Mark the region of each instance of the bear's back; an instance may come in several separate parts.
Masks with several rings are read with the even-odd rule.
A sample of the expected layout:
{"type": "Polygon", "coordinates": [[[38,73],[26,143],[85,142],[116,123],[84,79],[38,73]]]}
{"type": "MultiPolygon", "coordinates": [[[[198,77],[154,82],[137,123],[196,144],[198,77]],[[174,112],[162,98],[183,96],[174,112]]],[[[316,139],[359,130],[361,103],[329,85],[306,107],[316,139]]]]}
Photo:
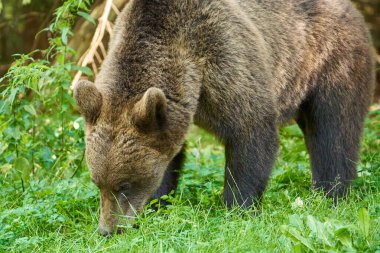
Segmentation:
{"type": "Polygon", "coordinates": [[[261,36],[267,64],[266,68],[270,70],[267,74],[273,83],[271,88],[276,99],[280,117],[279,121],[285,121],[292,117],[300,104],[311,91],[320,84],[319,77],[328,74],[324,73],[331,62],[340,62],[335,66],[329,66],[331,68],[337,68],[341,65],[346,65],[347,69],[353,68],[352,64],[358,61],[358,51],[362,52],[359,56],[362,61],[370,56],[371,44],[368,31],[362,16],[353,6],[351,2],[346,0],[331,1],[327,0],[291,0],[287,1],[267,0],[243,0],[239,1],[231,0],[222,0],[223,4],[229,9],[235,18],[229,18],[238,20],[245,26],[256,30],[256,36],[250,36],[242,29],[231,28],[234,34],[230,39],[236,44],[247,39],[251,45],[259,43],[257,36],[261,36]]]}

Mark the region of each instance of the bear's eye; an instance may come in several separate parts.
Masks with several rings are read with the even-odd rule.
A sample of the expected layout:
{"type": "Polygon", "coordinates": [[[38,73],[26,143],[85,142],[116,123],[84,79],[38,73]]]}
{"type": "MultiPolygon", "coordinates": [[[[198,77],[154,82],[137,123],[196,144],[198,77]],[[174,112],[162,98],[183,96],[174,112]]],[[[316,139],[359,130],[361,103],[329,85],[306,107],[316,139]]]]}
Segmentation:
{"type": "Polygon", "coordinates": [[[131,188],[131,184],[129,183],[123,183],[123,184],[119,186],[119,192],[124,192],[122,193],[128,192],[131,188]]]}

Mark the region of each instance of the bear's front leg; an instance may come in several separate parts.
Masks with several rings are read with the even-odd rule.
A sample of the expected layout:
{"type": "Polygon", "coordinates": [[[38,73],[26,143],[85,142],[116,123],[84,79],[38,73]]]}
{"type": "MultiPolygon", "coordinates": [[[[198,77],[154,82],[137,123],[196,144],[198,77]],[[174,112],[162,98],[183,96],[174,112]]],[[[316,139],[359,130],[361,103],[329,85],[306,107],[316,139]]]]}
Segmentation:
{"type": "Polygon", "coordinates": [[[257,127],[253,131],[248,134],[244,134],[240,133],[233,137],[225,140],[226,160],[224,191],[224,200],[228,208],[237,205],[244,208],[248,208],[254,203],[260,199],[266,187],[272,167],[274,163],[278,147],[277,134],[277,129],[275,123],[271,123],[257,127]]]}
{"type": "MultiPolygon", "coordinates": [[[[153,199],[158,199],[164,195],[168,195],[169,193],[177,188],[179,178],[183,165],[185,158],[185,148],[184,146],[181,150],[174,158],[170,163],[166,171],[163,179],[160,186],[155,193],[152,198],[153,199]]],[[[161,204],[166,204],[166,202],[164,201],[160,201],[161,204]]]]}

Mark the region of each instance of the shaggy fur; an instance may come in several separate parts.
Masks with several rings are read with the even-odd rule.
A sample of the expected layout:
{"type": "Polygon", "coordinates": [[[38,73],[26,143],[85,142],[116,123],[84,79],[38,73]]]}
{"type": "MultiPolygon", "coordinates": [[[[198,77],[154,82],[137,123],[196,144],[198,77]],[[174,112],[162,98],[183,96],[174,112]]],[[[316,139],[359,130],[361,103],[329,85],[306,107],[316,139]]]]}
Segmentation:
{"type": "Polygon", "coordinates": [[[369,35],[362,17],[348,0],[264,0],[131,0],[118,19],[108,55],[94,84],[83,81],[76,87],[75,96],[78,105],[86,120],[87,159],[93,180],[101,190],[101,210],[100,229],[103,234],[112,233],[119,221],[115,213],[134,216],[152,196],[158,197],[175,189],[183,159],[183,147],[187,131],[193,122],[218,136],[225,143],[226,159],[224,198],[227,206],[238,205],[246,208],[262,196],[275,160],[277,149],[277,126],[295,118],[304,133],[312,165],[313,185],[334,196],[343,194],[356,175],[355,165],[358,160],[358,151],[364,120],[372,95],[374,83],[374,63],[369,35]]]}

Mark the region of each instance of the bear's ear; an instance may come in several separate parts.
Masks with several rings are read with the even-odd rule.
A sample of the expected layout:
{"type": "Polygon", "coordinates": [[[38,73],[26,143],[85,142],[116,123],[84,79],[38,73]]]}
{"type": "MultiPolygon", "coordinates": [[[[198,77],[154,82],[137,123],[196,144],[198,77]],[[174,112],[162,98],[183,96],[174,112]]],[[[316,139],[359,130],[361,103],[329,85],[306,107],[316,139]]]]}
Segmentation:
{"type": "Polygon", "coordinates": [[[78,82],[74,89],[74,96],[77,105],[80,112],[84,117],[86,122],[89,123],[94,124],[100,114],[101,109],[102,105],[102,96],[96,87],[91,81],[83,80],[78,82]]]}
{"type": "Polygon", "coordinates": [[[148,89],[140,100],[135,105],[133,111],[132,119],[135,125],[144,131],[163,128],[166,123],[167,115],[167,100],[165,95],[163,91],[158,88],[153,87],[148,89]]]}

